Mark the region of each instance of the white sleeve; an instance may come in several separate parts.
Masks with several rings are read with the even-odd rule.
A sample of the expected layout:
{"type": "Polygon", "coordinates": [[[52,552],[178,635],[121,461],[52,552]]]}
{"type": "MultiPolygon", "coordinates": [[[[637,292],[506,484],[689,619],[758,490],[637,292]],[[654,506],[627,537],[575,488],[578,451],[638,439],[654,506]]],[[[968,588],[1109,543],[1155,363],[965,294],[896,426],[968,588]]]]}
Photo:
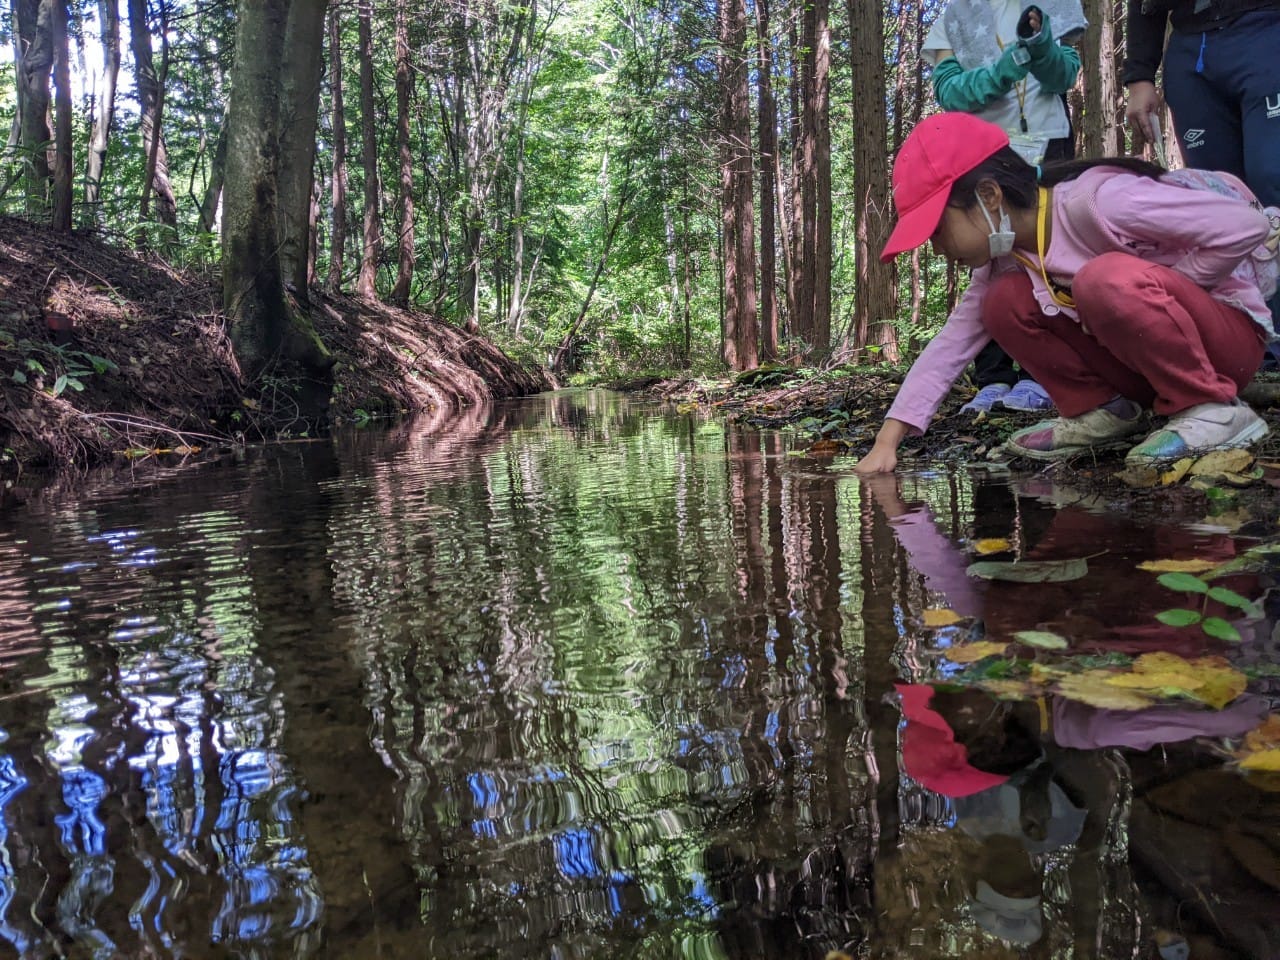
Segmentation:
{"type": "Polygon", "coordinates": [[[920,51],[922,59],[932,66],[936,66],[940,59],[939,52],[952,49],[945,26],[944,10],[938,16],[926,37],[920,51]]]}

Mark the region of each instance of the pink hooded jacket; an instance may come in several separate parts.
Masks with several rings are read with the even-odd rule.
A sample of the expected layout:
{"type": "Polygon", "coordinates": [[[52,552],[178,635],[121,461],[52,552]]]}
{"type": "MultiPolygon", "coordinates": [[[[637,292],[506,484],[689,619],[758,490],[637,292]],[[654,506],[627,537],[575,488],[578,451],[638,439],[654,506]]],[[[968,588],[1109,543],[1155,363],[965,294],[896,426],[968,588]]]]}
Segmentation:
{"type": "MultiPolygon", "coordinates": [[[[1152,179],[1115,168],[1097,167],[1052,188],[1053,232],[1044,259],[1045,270],[1057,281],[1069,286],[1077,271],[1094,258],[1107,252],[1123,252],[1172,268],[1208,290],[1214,298],[1242,310],[1258,322],[1260,335],[1273,336],[1268,308],[1257,285],[1233,273],[1270,234],[1268,216],[1235,198],[1152,179]]],[[[990,339],[980,318],[986,291],[993,278],[1009,271],[1024,270],[1031,279],[1034,292],[1046,316],[1062,312],[1076,319],[1074,310],[1056,304],[1041,275],[1007,255],[974,271],[969,287],[944,326],[916,359],[886,416],[907,423],[912,434],[922,434],[950,388],[990,339]]]]}

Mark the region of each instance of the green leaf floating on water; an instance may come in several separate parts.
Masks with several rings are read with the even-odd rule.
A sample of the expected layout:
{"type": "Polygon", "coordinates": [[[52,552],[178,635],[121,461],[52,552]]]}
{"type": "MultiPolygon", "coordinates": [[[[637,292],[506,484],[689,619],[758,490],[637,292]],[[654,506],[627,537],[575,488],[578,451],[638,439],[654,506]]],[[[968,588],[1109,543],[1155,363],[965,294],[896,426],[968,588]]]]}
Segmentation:
{"type": "Polygon", "coordinates": [[[970,564],[966,571],[967,575],[984,579],[1026,583],[1065,582],[1083,578],[1087,573],[1087,562],[1083,557],[1060,561],[1025,561],[1019,562],[981,561],[970,564]]]}
{"type": "Polygon", "coordinates": [[[1064,637],[1051,631],[1026,630],[1013,633],[1016,640],[1023,644],[1043,649],[1066,649],[1069,641],[1064,637]]]}

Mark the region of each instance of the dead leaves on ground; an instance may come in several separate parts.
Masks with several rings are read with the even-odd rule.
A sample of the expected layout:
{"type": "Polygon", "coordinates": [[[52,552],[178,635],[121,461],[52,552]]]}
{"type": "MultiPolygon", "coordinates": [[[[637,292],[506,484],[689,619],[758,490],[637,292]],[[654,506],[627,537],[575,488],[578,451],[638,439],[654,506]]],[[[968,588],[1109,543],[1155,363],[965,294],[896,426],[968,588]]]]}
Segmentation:
{"type": "Polygon", "coordinates": [[[1213,451],[1198,458],[1188,457],[1160,466],[1128,466],[1116,475],[1128,485],[1138,489],[1173,485],[1188,477],[1190,485],[1205,490],[1221,484],[1237,487],[1247,486],[1262,478],[1264,472],[1261,466],[1255,465],[1253,455],[1247,448],[1213,451]]]}

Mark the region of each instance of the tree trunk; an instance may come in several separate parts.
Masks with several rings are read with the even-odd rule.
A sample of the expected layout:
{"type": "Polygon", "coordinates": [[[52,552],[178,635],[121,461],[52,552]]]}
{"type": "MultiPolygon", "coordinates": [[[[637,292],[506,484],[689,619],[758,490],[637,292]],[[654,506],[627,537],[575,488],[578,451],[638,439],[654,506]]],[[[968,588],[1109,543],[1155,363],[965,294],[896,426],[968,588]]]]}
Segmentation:
{"type": "Polygon", "coordinates": [[[330,255],[326,286],[331,291],[337,292],[341,288],[347,230],[346,198],[348,177],[346,156],[347,142],[344,102],[341,33],[341,6],[334,6],[329,15],[329,42],[333,145],[332,196],[332,224],[330,240],[330,255]]]}
{"type": "Polygon", "coordinates": [[[719,169],[720,173],[721,255],[722,269],[721,356],[729,370],[739,370],[738,346],[741,306],[739,299],[740,284],[738,274],[740,263],[738,255],[739,207],[735,197],[736,169],[734,98],[735,74],[733,60],[742,54],[740,42],[735,45],[733,21],[735,0],[718,0],[718,21],[719,41],[718,70],[720,91],[719,169]]]}
{"type": "Polygon", "coordinates": [[[735,353],[738,370],[749,370],[758,367],[759,320],[757,314],[758,291],[756,273],[754,185],[746,39],[747,33],[745,0],[721,0],[730,7],[731,65],[729,98],[731,119],[730,136],[733,184],[732,201],[737,209],[734,219],[736,228],[730,255],[737,261],[734,295],[738,310],[735,353]]]}
{"type": "Polygon", "coordinates": [[[410,132],[410,101],[412,89],[412,77],[409,45],[407,0],[397,0],[395,18],[397,129],[399,157],[399,192],[400,218],[398,270],[396,283],[389,297],[389,302],[406,307],[410,296],[415,260],[414,200],[413,195],[413,160],[410,132]]]}
{"type": "Polygon", "coordinates": [[[806,91],[809,108],[806,112],[810,127],[806,145],[806,170],[813,183],[815,225],[813,230],[812,325],[812,347],[819,355],[827,353],[830,346],[832,255],[832,198],[830,143],[830,64],[831,60],[828,0],[812,0],[814,26],[812,36],[813,71],[811,89],[806,91]]]}
{"type": "Polygon", "coordinates": [[[72,227],[73,179],[73,128],[67,26],[67,0],[51,0],[51,21],[54,52],[55,113],[55,166],[53,182],[52,229],[58,232],[69,233],[72,227]]]}
{"type": "Polygon", "coordinates": [[[98,114],[93,129],[89,154],[86,183],[86,203],[94,220],[98,220],[102,178],[105,168],[105,157],[108,150],[121,57],[118,3],[114,0],[99,0],[99,13],[101,28],[101,41],[104,53],[103,89],[99,101],[98,114]]]}
{"type": "Polygon", "coordinates": [[[155,219],[166,226],[177,227],[176,201],[169,176],[169,164],[162,128],[164,74],[167,70],[168,49],[167,32],[167,0],[160,0],[161,22],[156,32],[160,34],[163,53],[161,74],[156,70],[151,42],[152,31],[148,16],[147,0],[128,0],[131,46],[134,58],[140,113],[140,125],[142,144],[147,159],[139,213],[144,221],[151,218],[151,195],[155,196],[155,219]]]}
{"type": "Polygon", "coordinates": [[[200,209],[200,225],[203,232],[211,232],[215,229],[219,205],[225,181],[226,160],[228,136],[227,132],[228,116],[224,111],[211,160],[207,185],[200,209]]]}
{"type": "Polygon", "coordinates": [[[227,181],[224,193],[222,250],[224,308],[229,319],[231,340],[244,375],[254,381],[281,358],[298,362],[307,376],[300,402],[305,416],[321,417],[324,411],[333,361],[307,320],[293,312],[286,297],[279,253],[280,231],[278,197],[283,68],[290,0],[240,0],[228,120],[227,181]]]}
{"type": "Polygon", "coordinates": [[[280,170],[279,174],[280,260],[285,282],[303,301],[308,297],[308,265],[311,259],[310,230],[320,93],[323,70],[323,41],[327,0],[291,0],[287,25],[281,79],[280,170]]]}
{"type": "Polygon", "coordinates": [[[559,378],[565,371],[574,340],[577,336],[586,317],[596,289],[606,266],[612,247],[628,206],[631,193],[631,169],[629,164],[614,216],[608,227],[602,251],[580,310],[559,344],[552,360],[551,366],[552,374],[559,378]]]}
{"type": "Polygon", "coordinates": [[[1117,122],[1123,111],[1123,96],[1118,79],[1117,55],[1123,46],[1120,31],[1123,10],[1117,12],[1117,0],[1085,0],[1084,7],[1089,25],[1079,46],[1084,93],[1083,115],[1075,118],[1081,127],[1083,155],[1089,157],[1120,155],[1122,142],[1117,122]]]}
{"type": "Polygon", "coordinates": [[[370,300],[376,300],[376,277],[382,249],[382,229],[379,208],[379,187],[375,117],[372,29],[371,22],[372,0],[362,0],[358,9],[358,25],[360,72],[361,129],[362,137],[361,149],[364,177],[363,251],[356,289],[357,295],[370,300]]]}
{"type": "Polygon", "coordinates": [[[779,316],[777,296],[775,206],[774,202],[775,186],[774,172],[777,160],[777,115],[772,86],[772,54],[768,0],[756,0],[758,64],[758,116],[760,171],[760,327],[761,331],[760,356],[763,361],[774,361],[778,355],[779,316]]]}
{"type": "Polygon", "coordinates": [[[49,213],[51,177],[47,146],[51,138],[48,120],[50,97],[50,73],[55,59],[51,17],[53,9],[49,0],[15,0],[16,46],[19,57],[17,66],[18,108],[20,115],[20,141],[25,171],[24,182],[27,213],[41,219],[49,213]]]}
{"type": "Polygon", "coordinates": [[[885,106],[887,97],[884,56],[884,26],[880,5],[858,0],[847,0],[853,63],[853,108],[856,274],[855,310],[857,319],[855,346],[861,348],[871,343],[881,348],[880,356],[895,363],[898,358],[895,326],[896,304],[893,264],[881,263],[879,255],[891,232],[891,193],[887,158],[888,128],[885,106]]]}
{"type": "MultiPolygon", "coordinates": [[[[802,71],[801,263],[805,272],[802,285],[798,290],[798,309],[805,317],[806,339],[811,352],[825,354],[830,346],[831,273],[832,257],[830,148],[830,40],[828,0],[814,0],[805,6],[802,18],[802,71]]],[[[883,59],[882,51],[876,58],[883,59]]]]}

